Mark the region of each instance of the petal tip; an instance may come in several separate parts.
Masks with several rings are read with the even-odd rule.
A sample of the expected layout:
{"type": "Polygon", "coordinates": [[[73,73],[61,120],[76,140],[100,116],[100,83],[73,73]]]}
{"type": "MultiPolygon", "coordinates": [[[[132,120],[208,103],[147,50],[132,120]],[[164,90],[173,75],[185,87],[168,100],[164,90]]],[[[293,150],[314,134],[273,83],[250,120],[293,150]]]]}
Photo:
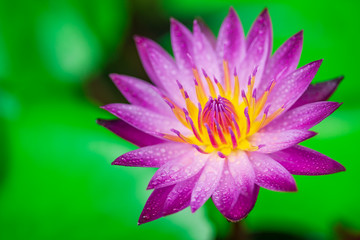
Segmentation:
{"type": "Polygon", "coordinates": [[[133,38],[136,44],[140,44],[143,43],[143,42],[146,38],[142,36],[138,35],[134,35],[133,38]]]}

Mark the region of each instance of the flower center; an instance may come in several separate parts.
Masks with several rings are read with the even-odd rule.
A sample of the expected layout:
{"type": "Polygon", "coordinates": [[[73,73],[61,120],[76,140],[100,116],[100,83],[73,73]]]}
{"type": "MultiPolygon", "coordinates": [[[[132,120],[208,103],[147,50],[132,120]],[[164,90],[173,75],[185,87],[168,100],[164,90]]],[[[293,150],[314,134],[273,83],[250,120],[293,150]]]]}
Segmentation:
{"type": "Polygon", "coordinates": [[[224,86],[214,77],[213,81],[203,70],[203,78],[201,78],[198,71],[194,66],[193,71],[195,82],[195,88],[197,99],[197,105],[190,99],[188,94],[179,81],[177,83],[180,91],[184,99],[186,107],[181,108],[166,96],[164,99],[168,104],[179,121],[193,133],[187,137],[175,129],[171,131],[177,135],[161,134],[161,136],[169,140],[191,144],[200,152],[205,154],[213,152],[218,152],[219,157],[225,157],[234,151],[257,151],[262,146],[254,146],[249,143],[248,138],[270,122],[284,110],[284,106],[276,110],[269,114],[270,105],[265,106],[268,97],[276,82],[272,81],[265,91],[258,98],[254,85],[255,81],[256,69],[250,76],[247,83],[241,84],[238,75],[234,69],[233,82],[230,76],[227,62],[223,60],[224,74],[224,86]],[[207,89],[203,83],[204,78],[207,84],[207,89]]]}
{"type": "Polygon", "coordinates": [[[216,99],[213,99],[211,96],[206,104],[205,103],[204,109],[201,114],[202,121],[203,123],[208,125],[212,131],[217,131],[215,130],[220,129],[224,132],[229,132],[229,127],[232,128],[232,119],[236,116],[235,109],[232,103],[227,99],[220,96],[216,99]]]}

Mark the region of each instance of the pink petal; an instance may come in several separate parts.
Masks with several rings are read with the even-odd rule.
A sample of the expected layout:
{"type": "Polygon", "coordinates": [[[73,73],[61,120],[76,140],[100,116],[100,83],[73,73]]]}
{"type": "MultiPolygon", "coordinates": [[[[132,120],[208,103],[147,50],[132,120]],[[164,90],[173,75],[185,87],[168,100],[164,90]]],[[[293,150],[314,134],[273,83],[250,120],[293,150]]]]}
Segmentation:
{"type": "Polygon", "coordinates": [[[182,182],[177,183],[167,197],[166,201],[164,206],[163,213],[164,216],[172,214],[182,210],[190,205],[191,195],[192,192],[195,185],[198,180],[201,173],[200,171],[198,174],[182,182]]]}
{"type": "Polygon", "coordinates": [[[304,93],[294,104],[291,108],[294,108],[305,104],[314,102],[319,101],[324,101],[328,99],[334,92],[337,88],[339,84],[343,79],[344,77],[342,76],[337,78],[323,82],[318,83],[309,85],[307,89],[304,93]]]}
{"type": "Polygon", "coordinates": [[[255,185],[253,188],[252,194],[250,195],[246,195],[240,194],[238,197],[236,202],[233,207],[225,216],[228,220],[234,222],[239,221],[246,217],[253,208],[256,202],[259,191],[259,186],[255,185]]]}
{"type": "Polygon", "coordinates": [[[266,68],[263,75],[261,83],[259,86],[259,93],[263,93],[266,89],[270,82],[274,79],[279,79],[284,77],[295,70],[296,70],[297,66],[299,62],[302,49],[303,41],[303,31],[301,31],[294,35],[281,46],[278,49],[270,59],[266,65],[266,68]]]}
{"type": "Polygon", "coordinates": [[[174,128],[178,130],[186,135],[191,132],[181,124],[177,119],[164,116],[153,112],[139,106],[126,104],[114,103],[101,107],[103,108],[132,126],[147,133],[151,135],[158,136],[157,133],[167,133],[172,134],[171,129],[174,128]]]}
{"type": "Polygon", "coordinates": [[[195,186],[192,193],[190,206],[193,213],[202,206],[211,196],[215,190],[218,184],[222,174],[223,164],[224,166],[224,160],[215,155],[211,156],[205,166],[198,181],[195,186]]]}
{"type": "Polygon", "coordinates": [[[215,205],[220,212],[226,217],[230,215],[231,215],[231,210],[234,205],[236,202],[241,191],[241,189],[239,188],[230,172],[228,164],[228,162],[225,162],[222,175],[219,181],[219,183],[214,192],[212,195],[212,199],[215,205]]]}
{"type": "Polygon", "coordinates": [[[341,104],[334,102],[313,102],[315,103],[310,103],[288,111],[273,121],[261,131],[267,132],[282,131],[293,129],[302,130],[307,130],[318,124],[336,110],[341,104]]]}
{"type": "Polygon", "coordinates": [[[291,106],[305,91],[314,77],[318,70],[323,60],[319,60],[308,64],[298,69],[284,78],[277,80],[273,89],[269,96],[267,103],[272,105],[271,106],[269,115],[270,114],[285,105],[285,108],[291,107],[291,106]]]}
{"type": "Polygon", "coordinates": [[[314,132],[302,130],[288,130],[281,132],[260,132],[256,133],[249,138],[250,142],[255,146],[261,146],[258,152],[267,153],[275,152],[292,146],[297,144],[303,141],[316,135],[316,133],[314,132]]]}
{"type": "MultiPolygon", "coordinates": [[[[188,77],[192,77],[192,64],[189,58],[189,54],[192,58],[193,54],[193,37],[191,32],[182,24],[176,20],[172,18],[171,21],[171,31],[170,29],[172,47],[177,65],[179,69],[182,74],[188,77]]],[[[193,79],[191,78],[189,81],[193,79]]]]}
{"type": "Polygon", "coordinates": [[[207,38],[201,30],[200,26],[197,21],[196,19],[193,26],[194,38],[193,48],[194,46],[194,58],[196,65],[199,70],[204,69],[206,69],[205,70],[209,76],[214,76],[218,79],[220,79],[220,71],[218,61],[218,57],[210,42],[209,42],[207,38]]]}
{"type": "Polygon", "coordinates": [[[299,145],[289,148],[270,154],[270,156],[286,168],[291,174],[302,175],[322,175],[335,173],[346,170],[341,164],[322,154],[311,149],[299,145]]]}
{"type": "Polygon", "coordinates": [[[120,119],[113,120],[109,120],[99,119],[97,121],[98,124],[103,126],[122,138],[140,147],[157,144],[162,143],[165,141],[161,139],[150,135],[132,126],[120,119]]]}
{"type": "Polygon", "coordinates": [[[228,159],[228,163],[231,174],[233,177],[235,181],[235,183],[238,189],[240,189],[240,192],[246,195],[252,193],[254,184],[255,176],[253,168],[251,163],[249,162],[247,154],[243,151],[239,151],[234,155],[230,155],[228,159]]]}
{"type": "Polygon", "coordinates": [[[202,33],[203,33],[213,48],[214,50],[216,46],[216,39],[213,33],[202,19],[198,18],[197,21],[202,33]]]}
{"type": "Polygon", "coordinates": [[[186,153],[175,158],[165,164],[159,168],[150,181],[147,189],[159,188],[171,185],[185,180],[197,174],[204,166],[208,159],[209,155],[203,154],[198,153],[195,149],[186,149],[186,153]]]}
{"type": "Polygon", "coordinates": [[[165,58],[172,59],[170,55],[159,45],[153,41],[144,37],[136,36],[134,37],[135,41],[138,52],[144,68],[147,74],[153,83],[163,89],[163,86],[156,73],[152,63],[151,62],[149,56],[149,49],[152,49],[165,57],[165,58]]]}
{"type": "MultiPolygon", "coordinates": [[[[247,37],[246,42],[247,50],[246,57],[240,66],[240,73],[243,72],[241,79],[246,79],[252,72],[255,67],[257,67],[257,72],[256,76],[258,80],[261,80],[262,76],[265,66],[266,62],[270,56],[272,49],[272,27],[270,17],[267,9],[264,9],[262,13],[258,17],[252,26],[247,37]]],[[[257,87],[260,81],[255,82],[255,87],[257,87]]]]}
{"type": "Polygon", "coordinates": [[[155,167],[157,168],[172,160],[180,157],[188,151],[193,149],[189,145],[181,143],[169,142],[165,143],[144,147],[124,154],[117,158],[111,165],[117,165],[137,167],[155,167]]]}
{"type": "Polygon", "coordinates": [[[163,207],[168,195],[173,188],[175,186],[169,186],[164,188],[156,189],[154,190],[148,199],[146,203],[138,221],[138,225],[140,225],[157,219],[163,216],[163,207]]]}
{"type": "Polygon", "coordinates": [[[115,74],[111,74],[110,76],[114,83],[121,92],[125,97],[131,104],[138,105],[153,111],[164,115],[168,115],[173,116],[173,114],[171,110],[160,95],[159,93],[159,89],[156,89],[156,87],[142,80],[133,77],[122,75],[115,74]]]}
{"type": "Polygon", "coordinates": [[[227,16],[222,24],[219,32],[216,46],[216,50],[218,54],[221,62],[224,59],[229,62],[230,71],[232,72],[234,67],[239,65],[242,60],[245,56],[246,52],[246,47],[244,34],[243,30],[242,25],[238,16],[234,9],[231,7],[227,16]]]}
{"type": "Polygon", "coordinates": [[[249,155],[250,160],[253,165],[255,173],[256,178],[255,180],[256,184],[264,188],[275,191],[297,191],[297,189],[294,178],[292,176],[281,164],[277,162],[267,155],[256,152],[250,152],[249,155]]]}
{"type": "MultiPolygon", "coordinates": [[[[175,63],[172,58],[165,57],[165,56],[156,50],[150,49],[148,52],[149,58],[152,65],[162,87],[169,97],[174,100],[177,104],[181,105],[184,101],[181,95],[181,93],[177,84],[176,81],[179,77],[179,72],[177,67],[175,63]]],[[[189,91],[192,93],[193,91],[189,91]]]]}

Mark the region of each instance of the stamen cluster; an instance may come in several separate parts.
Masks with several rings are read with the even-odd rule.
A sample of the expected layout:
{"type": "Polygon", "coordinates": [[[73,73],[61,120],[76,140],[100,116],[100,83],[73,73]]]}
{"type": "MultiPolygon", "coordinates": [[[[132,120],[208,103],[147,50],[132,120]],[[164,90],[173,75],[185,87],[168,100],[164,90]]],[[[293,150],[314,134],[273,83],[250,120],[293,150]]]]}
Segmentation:
{"type": "Polygon", "coordinates": [[[284,106],[269,114],[270,105],[266,105],[266,101],[276,82],[272,80],[266,90],[257,98],[257,91],[254,87],[257,68],[255,68],[253,72],[249,77],[247,84],[242,84],[235,69],[234,70],[233,78],[230,77],[228,63],[224,59],[223,63],[224,75],[224,84],[221,84],[214,76],[212,80],[202,68],[203,78],[206,80],[207,88],[205,86],[199,72],[195,66],[193,68],[194,81],[197,99],[197,105],[192,101],[188,94],[178,80],[177,83],[182,96],[187,106],[182,109],[170,99],[166,97],[163,98],[168,104],[179,121],[193,133],[187,136],[175,129],[171,129],[176,136],[166,134],[162,134],[163,137],[173,141],[184,142],[193,145],[200,153],[209,153],[217,151],[219,156],[224,157],[237,150],[255,151],[263,146],[252,146],[248,140],[249,137],[267,124],[284,110],[284,106]]]}

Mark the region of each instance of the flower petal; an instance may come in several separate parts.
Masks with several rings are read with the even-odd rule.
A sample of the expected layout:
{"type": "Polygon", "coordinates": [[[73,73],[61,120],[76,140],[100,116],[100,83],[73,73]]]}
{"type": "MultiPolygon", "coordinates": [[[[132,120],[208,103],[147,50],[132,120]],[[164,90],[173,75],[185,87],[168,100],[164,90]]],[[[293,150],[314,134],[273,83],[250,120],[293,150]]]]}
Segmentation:
{"type": "Polygon", "coordinates": [[[198,180],[201,173],[201,170],[198,174],[182,182],[177,183],[167,197],[166,201],[164,206],[163,213],[164,216],[172,214],[182,210],[190,205],[191,195],[192,192],[195,185],[198,180]]]}
{"type": "Polygon", "coordinates": [[[288,111],[267,125],[262,131],[266,132],[283,131],[292,129],[303,130],[307,130],[318,124],[336,110],[341,104],[334,102],[313,102],[315,103],[310,103],[288,111]]]}
{"type": "Polygon", "coordinates": [[[121,119],[111,120],[98,119],[97,122],[98,124],[103,126],[122,138],[140,147],[157,144],[162,143],[165,141],[161,139],[150,135],[130,125],[121,119]]]}
{"type": "Polygon", "coordinates": [[[334,92],[337,88],[339,84],[343,79],[345,77],[341,76],[340,77],[330,80],[323,82],[318,83],[309,85],[307,89],[301,97],[295,102],[291,108],[293,108],[306,104],[318,101],[324,101],[328,99],[334,92]]]}
{"type": "Polygon", "coordinates": [[[170,129],[174,128],[180,131],[185,134],[188,134],[190,131],[181,124],[177,119],[168,117],[155,113],[144,108],[139,106],[126,104],[115,103],[113,104],[109,104],[102,107],[104,109],[123,120],[134,127],[143,131],[151,135],[157,136],[156,134],[160,132],[163,133],[171,133],[170,129]]]}
{"type": "Polygon", "coordinates": [[[216,40],[215,36],[211,30],[202,19],[198,18],[196,19],[201,30],[201,31],[205,36],[213,48],[214,50],[216,47],[216,40]]]}
{"type": "Polygon", "coordinates": [[[268,153],[275,152],[292,146],[297,144],[303,141],[316,135],[316,133],[311,131],[299,130],[289,130],[281,132],[260,132],[256,133],[249,138],[250,142],[255,146],[261,146],[257,152],[268,153]]]}
{"type": "Polygon", "coordinates": [[[300,175],[322,175],[335,173],[346,170],[341,164],[322,154],[311,149],[299,145],[289,148],[270,154],[270,156],[286,168],[291,174],[300,175]]]}
{"type": "Polygon", "coordinates": [[[224,165],[224,160],[215,155],[212,155],[207,162],[202,172],[200,177],[195,186],[192,193],[190,206],[193,213],[202,206],[211,196],[215,190],[218,184],[222,174],[222,170],[224,165]]]}
{"type": "Polygon", "coordinates": [[[255,152],[251,152],[249,155],[250,162],[253,164],[254,169],[256,178],[255,181],[256,184],[264,188],[275,191],[297,191],[297,189],[294,178],[292,176],[281,164],[274,160],[270,157],[268,155],[255,152]]]}
{"type": "Polygon", "coordinates": [[[114,83],[120,91],[131,104],[138,105],[151,110],[158,113],[165,115],[173,116],[171,109],[167,105],[159,93],[159,89],[156,89],[156,87],[142,80],[132,77],[123,75],[115,74],[111,74],[110,76],[114,83]]]}
{"type": "Polygon", "coordinates": [[[194,51],[194,58],[196,65],[198,69],[205,69],[205,70],[209,76],[214,76],[218,79],[220,79],[220,71],[218,61],[218,57],[216,53],[211,44],[201,30],[200,26],[197,21],[196,19],[193,24],[194,40],[194,45],[193,43],[194,51]]]}
{"type": "Polygon", "coordinates": [[[307,88],[317,72],[323,60],[319,60],[310,63],[296,70],[284,78],[277,80],[273,89],[269,95],[268,102],[271,106],[269,113],[270,114],[275,111],[281,107],[289,108],[303,94],[307,88]]]}
{"type": "Polygon", "coordinates": [[[261,83],[259,86],[259,93],[263,93],[266,89],[270,82],[274,79],[279,79],[285,76],[294,71],[297,67],[299,62],[302,49],[303,41],[303,31],[296,34],[289,39],[281,46],[277,50],[267,63],[264,73],[262,77],[261,83]]]}
{"type": "Polygon", "coordinates": [[[231,214],[230,212],[232,208],[236,202],[241,191],[241,190],[237,185],[233,177],[230,172],[228,164],[228,160],[224,165],[223,172],[218,185],[212,195],[212,199],[215,205],[220,212],[226,217],[231,214]]]}
{"type": "MultiPolygon", "coordinates": [[[[164,55],[154,49],[150,49],[148,54],[150,61],[159,80],[162,87],[169,97],[174,100],[177,104],[181,105],[184,101],[181,95],[181,93],[177,84],[176,81],[179,77],[179,73],[176,65],[172,58],[165,57],[164,55]]],[[[192,97],[195,91],[191,91],[191,87],[189,93],[192,97]]]]}
{"type": "Polygon", "coordinates": [[[232,72],[234,67],[239,65],[242,60],[245,56],[246,52],[246,46],[244,32],[239,18],[235,10],[231,7],[227,16],[223,22],[219,31],[218,37],[216,45],[216,50],[218,54],[221,62],[224,59],[228,61],[230,69],[232,72]]]}
{"type": "MultiPolygon", "coordinates": [[[[243,74],[241,79],[246,79],[253,71],[256,66],[257,68],[257,73],[256,75],[257,79],[261,80],[263,72],[264,71],[266,62],[270,56],[272,49],[272,27],[270,17],[267,9],[264,9],[258,17],[252,26],[248,34],[246,41],[247,50],[246,57],[241,64],[239,72],[243,74]]],[[[256,88],[261,81],[255,81],[255,86],[256,88]]]]}
{"type": "Polygon", "coordinates": [[[157,219],[163,216],[163,207],[168,195],[171,191],[175,185],[171,185],[173,186],[170,186],[154,190],[148,199],[145,205],[138,221],[138,225],[140,225],[157,219]]]}
{"type": "Polygon", "coordinates": [[[253,188],[252,195],[245,195],[241,194],[239,195],[237,200],[233,207],[228,213],[228,214],[224,216],[230,221],[234,222],[239,221],[247,216],[249,213],[253,208],[256,202],[259,191],[259,187],[260,186],[256,185],[253,188]]]}
{"type": "Polygon", "coordinates": [[[173,160],[168,162],[159,168],[150,181],[148,185],[147,189],[159,188],[171,185],[185,180],[197,174],[203,167],[207,161],[209,155],[202,154],[198,153],[195,149],[191,149],[187,148],[185,154],[173,159],[173,160]]]}
{"type": "Polygon", "coordinates": [[[171,59],[170,55],[159,45],[153,41],[144,37],[136,36],[134,38],[140,59],[145,70],[147,74],[153,83],[163,89],[162,86],[161,82],[158,78],[152,63],[151,62],[148,53],[149,53],[149,49],[153,49],[157,51],[158,53],[163,55],[164,57],[169,58],[171,59]]]}
{"type": "Polygon", "coordinates": [[[235,183],[238,189],[240,189],[240,192],[244,194],[245,195],[251,194],[253,190],[254,183],[255,177],[254,171],[251,163],[249,162],[247,154],[243,151],[238,151],[234,156],[230,155],[228,159],[228,163],[230,171],[235,181],[235,183]]]}
{"type": "Polygon", "coordinates": [[[113,161],[112,165],[117,165],[137,167],[154,167],[158,168],[170,161],[176,158],[177,159],[191,149],[187,144],[178,143],[170,142],[164,143],[145,147],[132,151],[128,152],[122,155],[113,161]]]}
{"type": "MultiPolygon", "coordinates": [[[[240,187],[238,183],[239,181],[235,179],[231,173],[230,164],[229,165],[225,163],[223,173],[218,185],[212,196],[212,200],[219,211],[230,221],[238,221],[246,216],[253,207],[256,200],[256,198],[259,188],[253,184],[255,179],[254,175],[252,181],[243,181],[240,187]],[[244,185],[249,184],[248,187],[244,185]]],[[[247,160],[247,156],[246,159],[250,165],[252,174],[254,174],[251,163],[247,160]]],[[[230,163],[230,161],[227,162],[230,163]]]]}
{"type": "MultiPolygon", "coordinates": [[[[171,43],[177,66],[182,74],[188,76],[192,76],[192,64],[189,58],[189,54],[192,58],[193,54],[193,37],[191,32],[182,24],[176,20],[172,18],[171,21],[171,27],[170,31],[171,37],[171,43]]],[[[192,78],[188,80],[192,80],[192,78]]]]}

